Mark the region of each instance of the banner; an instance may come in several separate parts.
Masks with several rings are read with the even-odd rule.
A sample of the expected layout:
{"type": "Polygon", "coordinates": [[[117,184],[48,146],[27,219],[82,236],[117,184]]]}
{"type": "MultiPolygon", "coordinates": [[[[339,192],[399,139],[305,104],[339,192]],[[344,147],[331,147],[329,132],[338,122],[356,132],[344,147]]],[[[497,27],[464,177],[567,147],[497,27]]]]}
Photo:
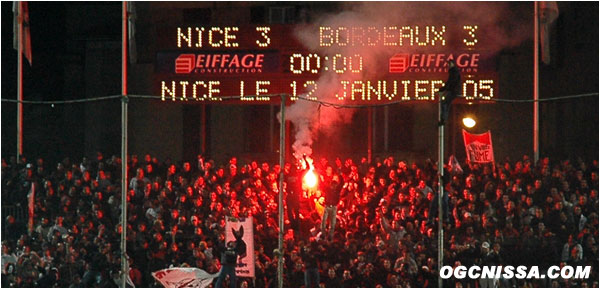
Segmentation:
{"type": "Polygon", "coordinates": [[[483,134],[471,134],[462,129],[467,158],[469,162],[478,163],[485,163],[494,162],[493,145],[492,146],[491,132],[489,131],[483,134]]]}
{"type": "Polygon", "coordinates": [[[174,268],[163,269],[152,273],[152,276],[166,288],[206,288],[212,283],[213,279],[218,277],[219,273],[210,274],[203,270],[196,268],[172,267],[174,268]]]}
{"type": "Polygon", "coordinates": [[[255,277],[254,245],[253,224],[253,220],[252,216],[247,218],[242,218],[236,219],[226,218],[225,237],[226,243],[230,241],[236,241],[233,230],[243,234],[242,238],[246,245],[246,254],[238,257],[238,261],[236,267],[236,277],[255,277]]]}

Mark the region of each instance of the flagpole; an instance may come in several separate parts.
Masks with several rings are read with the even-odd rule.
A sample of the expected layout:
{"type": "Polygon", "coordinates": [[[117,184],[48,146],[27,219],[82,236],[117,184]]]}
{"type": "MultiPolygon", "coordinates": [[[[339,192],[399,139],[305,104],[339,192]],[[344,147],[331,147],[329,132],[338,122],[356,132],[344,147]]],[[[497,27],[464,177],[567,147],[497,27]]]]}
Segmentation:
{"type": "Polygon", "coordinates": [[[128,26],[127,11],[127,2],[123,0],[122,7],[122,103],[122,115],[121,119],[122,123],[121,152],[121,229],[122,227],[121,236],[121,287],[125,289],[128,272],[128,262],[126,252],[127,213],[127,193],[128,189],[127,182],[127,123],[128,119],[127,114],[127,106],[128,102],[127,93],[127,45],[128,37],[127,30],[128,26]]]}
{"type": "MultiPolygon", "coordinates": [[[[444,157],[444,125],[438,125],[438,130],[438,195],[437,203],[438,207],[438,276],[438,287],[443,288],[443,280],[440,274],[443,264],[444,251],[443,246],[443,204],[442,199],[444,195],[444,189],[443,179],[444,171],[443,167],[444,157]]],[[[438,123],[441,123],[442,119],[442,96],[440,95],[438,103],[438,123]]]]}
{"type": "Polygon", "coordinates": [[[369,107],[368,110],[368,114],[367,119],[368,117],[367,126],[368,126],[367,133],[368,137],[367,140],[367,155],[368,163],[372,163],[373,140],[373,107],[369,107]]]}
{"type": "Polygon", "coordinates": [[[536,0],[534,3],[534,79],[533,96],[534,100],[533,123],[533,143],[534,165],[539,159],[539,96],[539,16],[538,3],[536,0]]]}
{"type": "Polygon", "coordinates": [[[285,109],[286,99],[284,93],[281,96],[281,108],[280,131],[280,158],[279,156],[280,164],[279,189],[278,211],[279,213],[279,225],[278,248],[279,252],[277,269],[278,287],[283,289],[283,241],[284,219],[283,215],[284,211],[283,206],[283,196],[284,192],[283,188],[285,160],[285,135],[286,130],[285,113],[285,109]]]}
{"type": "Polygon", "coordinates": [[[384,150],[387,154],[389,147],[389,106],[384,106],[384,150]]]}
{"type": "Polygon", "coordinates": [[[17,161],[19,161],[20,157],[23,153],[23,103],[22,105],[23,97],[23,13],[22,2],[17,2],[18,20],[18,37],[17,35],[18,43],[18,62],[17,83],[18,81],[17,90],[17,132],[17,161]]]}

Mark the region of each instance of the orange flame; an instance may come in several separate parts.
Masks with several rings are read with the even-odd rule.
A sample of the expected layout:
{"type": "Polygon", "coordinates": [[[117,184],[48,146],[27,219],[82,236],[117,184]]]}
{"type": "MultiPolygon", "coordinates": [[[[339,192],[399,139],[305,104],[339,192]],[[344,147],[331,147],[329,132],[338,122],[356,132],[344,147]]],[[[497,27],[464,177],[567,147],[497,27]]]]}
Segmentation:
{"type": "Polygon", "coordinates": [[[312,159],[307,157],[305,162],[303,162],[303,166],[305,169],[308,165],[309,169],[308,172],[304,175],[303,180],[303,182],[306,187],[306,188],[311,189],[315,188],[318,182],[317,176],[316,175],[314,171],[314,167],[312,163],[313,161],[312,159]]]}
{"type": "Polygon", "coordinates": [[[306,173],[303,179],[304,182],[309,189],[310,189],[314,188],[317,184],[317,178],[312,166],[311,166],[310,170],[306,173]]]}

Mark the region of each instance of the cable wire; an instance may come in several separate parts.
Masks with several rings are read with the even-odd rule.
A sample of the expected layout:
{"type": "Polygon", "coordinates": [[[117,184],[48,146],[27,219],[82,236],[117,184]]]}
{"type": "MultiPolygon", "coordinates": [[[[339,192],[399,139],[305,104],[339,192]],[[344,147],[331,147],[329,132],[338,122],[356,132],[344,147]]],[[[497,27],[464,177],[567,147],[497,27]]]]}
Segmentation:
{"type": "Polygon", "coordinates": [[[123,97],[120,95],[111,95],[113,96],[109,96],[90,98],[72,100],[50,101],[36,101],[24,100],[20,101],[15,99],[6,99],[2,98],[1,101],[4,102],[18,103],[29,104],[49,105],[62,104],[83,103],[101,101],[113,99],[119,99],[123,97]]]}
{"type": "MultiPolygon", "coordinates": [[[[523,100],[509,99],[501,99],[479,100],[475,99],[471,101],[480,101],[490,103],[496,102],[515,103],[528,103],[541,102],[556,101],[570,99],[587,97],[592,96],[598,96],[598,93],[585,93],[587,94],[582,94],[565,96],[549,98],[540,99],[536,100],[530,99],[523,100]]],[[[330,102],[319,100],[310,99],[302,96],[300,96],[297,98],[307,101],[316,102],[326,107],[332,107],[337,109],[346,108],[363,108],[376,107],[387,106],[401,103],[406,102],[415,101],[411,99],[409,100],[404,100],[389,102],[378,104],[366,104],[360,105],[342,104],[338,104],[330,102]]],[[[464,96],[459,96],[460,98],[464,98],[464,96]]],[[[422,96],[425,97],[431,97],[429,96],[422,96]]]]}
{"type": "Polygon", "coordinates": [[[530,99],[521,100],[501,99],[494,99],[490,101],[499,102],[507,102],[522,103],[526,103],[531,102],[529,103],[538,102],[543,102],[561,100],[577,98],[580,98],[592,96],[597,96],[600,94],[598,93],[584,93],[586,94],[581,94],[564,96],[548,98],[540,99],[536,100],[530,99]]]}
{"type": "MultiPolygon", "coordinates": [[[[91,102],[102,101],[114,99],[120,99],[124,97],[121,95],[113,95],[109,96],[72,100],[50,101],[40,101],[24,100],[20,101],[15,99],[0,99],[3,102],[45,105],[54,105],[91,102]]],[[[599,96],[599,93],[587,93],[582,94],[545,98],[536,100],[530,99],[502,99],[498,98],[487,100],[482,100],[474,99],[471,101],[482,101],[488,103],[498,102],[499,103],[524,103],[543,102],[556,101],[595,96],[599,96]]],[[[309,99],[309,98],[302,96],[298,96],[297,99],[314,102],[326,107],[332,107],[337,109],[346,108],[357,108],[380,107],[393,105],[401,103],[415,101],[413,99],[388,102],[376,104],[362,104],[358,105],[346,104],[341,104],[320,100],[309,99]]],[[[166,101],[181,101],[181,97],[174,100],[170,97],[163,100],[163,97],[150,95],[127,95],[128,98],[147,99],[153,99],[166,101]]],[[[230,100],[241,99],[243,96],[222,96],[213,98],[216,100],[209,100],[206,102],[214,103],[218,103],[218,100],[230,100]]],[[[245,98],[268,97],[276,97],[285,96],[290,97],[290,94],[267,94],[269,95],[251,96],[244,96],[245,98]]],[[[195,99],[189,98],[187,100],[193,100],[195,99]]],[[[426,98],[431,96],[422,96],[426,98]]],[[[464,96],[460,96],[459,97],[464,98],[464,96]]]]}

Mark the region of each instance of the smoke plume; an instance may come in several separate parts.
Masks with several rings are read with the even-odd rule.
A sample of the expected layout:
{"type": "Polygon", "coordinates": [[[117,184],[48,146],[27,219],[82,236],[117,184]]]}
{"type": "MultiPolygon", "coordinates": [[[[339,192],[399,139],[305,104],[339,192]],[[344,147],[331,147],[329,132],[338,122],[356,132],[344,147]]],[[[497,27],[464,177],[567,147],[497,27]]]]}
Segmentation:
{"type": "MultiPolygon", "coordinates": [[[[337,74],[331,71],[322,71],[317,82],[319,101],[342,103],[334,96],[341,91],[340,80],[350,81],[372,79],[387,71],[381,67],[386,67],[390,56],[396,53],[426,53],[432,47],[407,46],[397,46],[393,47],[380,45],[376,46],[356,45],[320,47],[319,38],[319,27],[357,27],[424,26],[428,25],[447,26],[446,38],[463,37],[465,35],[454,35],[465,32],[457,28],[463,25],[478,25],[478,48],[487,50],[487,55],[493,55],[503,49],[518,45],[530,37],[531,15],[529,9],[521,9],[528,3],[514,4],[503,2],[338,2],[341,8],[339,13],[319,14],[317,10],[311,16],[312,22],[296,30],[296,36],[307,50],[322,55],[340,54],[349,56],[359,54],[363,57],[363,69],[361,73],[351,73],[337,74]]],[[[286,120],[290,120],[295,128],[295,139],[292,147],[297,158],[303,154],[311,155],[313,142],[318,132],[322,132],[326,136],[333,133],[328,129],[337,123],[349,123],[356,109],[338,109],[331,107],[321,106],[317,103],[304,100],[298,100],[286,109],[286,120]]],[[[441,53],[454,53],[442,49],[441,53]]]]}

